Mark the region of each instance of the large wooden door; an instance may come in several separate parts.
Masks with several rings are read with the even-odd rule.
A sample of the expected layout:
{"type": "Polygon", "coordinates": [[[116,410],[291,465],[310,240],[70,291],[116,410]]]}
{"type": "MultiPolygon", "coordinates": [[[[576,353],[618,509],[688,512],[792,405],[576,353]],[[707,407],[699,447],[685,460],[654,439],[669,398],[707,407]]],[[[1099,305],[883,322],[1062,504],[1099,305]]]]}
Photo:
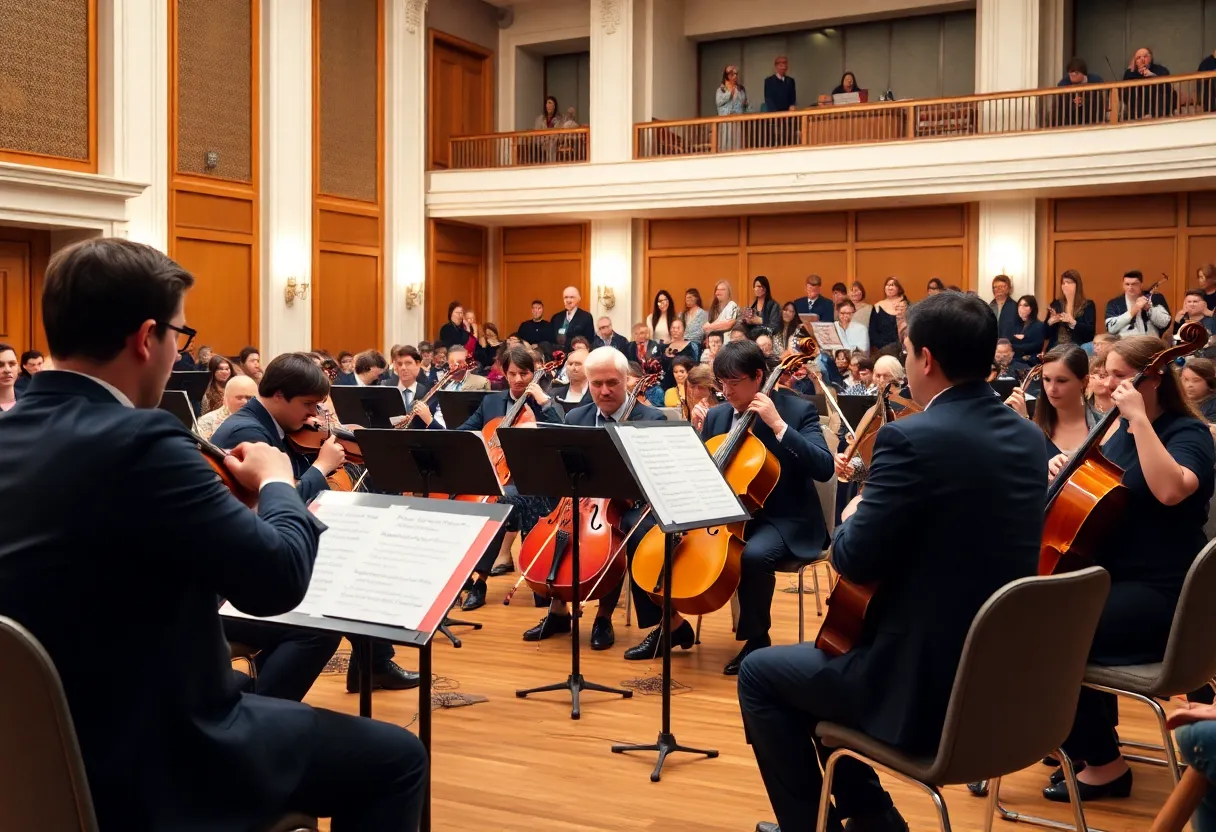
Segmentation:
{"type": "Polygon", "coordinates": [[[492,70],[493,53],[466,41],[432,30],[429,101],[429,119],[430,129],[428,158],[431,168],[447,168],[450,164],[450,139],[455,136],[479,135],[494,132],[493,123],[494,102],[492,70]]]}
{"type": "Polygon", "coordinates": [[[11,346],[19,353],[31,348],[31,268],[30,246],[25,243],[0,241],[0,341],[11,346]]]}

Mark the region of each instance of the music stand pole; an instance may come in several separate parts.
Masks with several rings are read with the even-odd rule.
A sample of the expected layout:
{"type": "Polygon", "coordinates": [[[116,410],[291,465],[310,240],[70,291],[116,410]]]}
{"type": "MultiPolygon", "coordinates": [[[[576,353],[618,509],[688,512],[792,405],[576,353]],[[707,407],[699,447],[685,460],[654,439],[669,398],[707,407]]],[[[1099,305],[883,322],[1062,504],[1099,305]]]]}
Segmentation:
{"type": "Polygon", "coordinates": [[[580,662],[580,599],[581,595],[580,576],[580,546],[581,500],[579,490],[580,482],[585,472],[585,466],[581,453],[564,451],[559,452],[570,476],[573,519],[573,528],[571,538],[571,560],[573,572],[571,614],[571,671],[565,682],[516,691],[516,696],[522,699],[534,693],[569,690],[572,702],[571,719],[580,719],[580,692],[585,690],[617,694],[627,699],[632,698],[632,691],[609,687],[585,680],[581,673],[580,662]]]}
{"type": "Polygon", "coordinates": [[[656,765],[650,776],[651,782],[658,782],[661,777],[662,769],[668,755],[677,752],[697,754],[711,759],[719,756],[718,750],[705,750],[682,746],[676,740],[671,730],[671,625],[672,607],[671,596],[672,558],[674,546],[674,534],[664,534],[665,545],[663,575],[663,617],[660,638],[660,647],[662,654],[662,705],[661,728],[656,743],[644,745],[615,745],[610,749],[614,754],[635,751],[655,751],[659,754],[656,765]]]}
{"type": "MultiPolygon", "coordinates": [[[[430,478],[435,471],[433,458],[431,454],[427,451],[415,447],[408,450],[422,476],[423,486],[420,496],[428,499],[430,495],[430,478]]],[[[462,648],[462,642],[451,630],[451,626],[467,626],[479,631],[483,626],[479,623],[453,619],[445,615],[444,621],[438,626],[438,632],[448,638],[455,648],[462,648]]]]}

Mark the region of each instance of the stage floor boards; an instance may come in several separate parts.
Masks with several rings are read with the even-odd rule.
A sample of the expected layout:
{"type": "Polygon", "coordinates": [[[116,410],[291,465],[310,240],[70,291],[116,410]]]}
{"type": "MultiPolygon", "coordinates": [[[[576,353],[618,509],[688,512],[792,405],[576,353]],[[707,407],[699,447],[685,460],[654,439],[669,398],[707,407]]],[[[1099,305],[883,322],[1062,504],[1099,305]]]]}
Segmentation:
{"type": "MultiPolygon", "coordinates": [[[[660,696],[636,693],[630,701],[600,693],[584,693],[581,720],[571,721],[569,695],[553,693],[518,700],[514,690],[565,680],[570,663],[569,637],[558,636],[536,645],[521,641],[521,632],[536,623],[543,611],[533,608],[531,594],[520,590],[509,609],[500,603],[512,580],[506,577],[491,580],[487,607],[462,617],[485,623],[482,631],[461,630],[461,650],[438,636],[433,649],[435,674],[458,683],[458,692],[489,697],[485,703],[433,712],[433,830],[455,832],[478,830],[614,832],[618,830],[674,830],[678,832],[751,832],[757,821],[773,819],[753,755],[744,740],[733,680],[720,671],[736,651],[727,608],[704,619],[701,645],[673,655],[673,679],[691,689],[672,698],[673,734],[684,745],[720,750],[720,757],[712,760],[681,754],[669,759],[659,783],[649,782],[655,754],[617,755],[608,750],[613,743],[653,743],[660,724],[660,696]]],[[[1087,825],[1110,832],[1146,831],[1172,786],[1167,769],[1133,763],[1135,781],[1132,799],[1087,804],[1087,825]]],[[[583,673],[589,680],[616,687],[633,678],[658,676],[661,664],[624,662],[621,652],[641,639],[644,631],[624,625],[624,606],[615,615],[616,647],[595,653],[588,648],[589,626],[583,630],[583,673]]],[[[1037,765],[1005,780],[1001,796],[1009,809],[1072,822],[1067,806],[1047,803],[1040,795],[1050,769],[1037,765]]],[[[913,832],[938,829],[929,799],[920,790],[883,778],[913,832]]],[[[797,641],[797,595],[780,590],[794,586],[793,577],[779,574],[773,610],[773,642],[790,643],[797,641]]],[[[325,674],[305,700],[314,705],[357,715],[357,696],[346,694],[342,674],[325,674]]],[[[944,793],[955,830],[982,830],[984,801],[954,786],[944,793]]],[[[417,711],[417,692],[378,692],[373,697],[376,718],[404,725],[414,721],[417,711]]],[[[1125,739],[1155,742],[1154,721],[1147,708],[1122,702],[1122,733],[1125,739]]],[[[807,632],[810,641],[819,627],[808,577],[807,632]]],[[[397,662],[416,670],[416,651],[398,648],[397,662]]],[[[996,828],[1015,828],[999,820],[996,828]]]]}

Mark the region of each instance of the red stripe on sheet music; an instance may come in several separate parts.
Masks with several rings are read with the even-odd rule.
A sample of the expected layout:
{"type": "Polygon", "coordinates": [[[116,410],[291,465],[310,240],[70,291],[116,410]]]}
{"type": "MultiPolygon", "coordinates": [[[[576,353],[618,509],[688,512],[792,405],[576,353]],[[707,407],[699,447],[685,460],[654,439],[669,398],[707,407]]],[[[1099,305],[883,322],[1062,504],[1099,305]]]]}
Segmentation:
{"type": "Polygon", "coordinates": [[[450,609],[450,602],[463,587],[465,579],[471,572],[481,555],[487,548],[502,525],[501,521],[488,521],[460,563],[460,568],[454,571],[453,576],[438,597],[435,603],[423,618],[418,629],[423,632],[433,634],[450,609]]]}

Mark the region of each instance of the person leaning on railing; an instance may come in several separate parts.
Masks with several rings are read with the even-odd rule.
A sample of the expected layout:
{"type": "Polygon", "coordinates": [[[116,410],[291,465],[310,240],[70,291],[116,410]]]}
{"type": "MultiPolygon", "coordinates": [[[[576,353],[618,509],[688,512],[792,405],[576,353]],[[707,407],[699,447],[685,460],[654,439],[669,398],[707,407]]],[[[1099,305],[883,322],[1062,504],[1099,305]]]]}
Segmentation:
{"type": "MultiPolygon", "coordinates": [[[[1085,125],[1106,121],[1106,95],[1104,91],[1096,90],[1087,92],[1077,92],[1067,96],[1058,96],[1058,123],[1068,125],[1085,125]]],[[[1077,56],[1068,62],[1065,75],[1057,86],[1064,87],[1103,83],[1101,76],[1089,73],[1086,62],[1077,56]]]]}
{"type": "MultiPolygon", "coordinates": [[[[1199,81],[1199,99],[1204,112],[1216,112],[1216,79],[1210,78],[1199,81]]],[[[1206,56],[1200,63],[1197,72],[1216,72],[1216,50],[1210,55],[1206,56]]]]}
{"type": "MultiPolygon", "coordinates": [[[[579,126],[574,118],[575,112],[573,107],[569,108],[564,116],[561,112],[558,101],[555,96],[546,96],[543,113],[537,117],[534,123],[534,130],[543,131],[575,128],[579,126]]],[[[531,163],[535,164],[555,161],[557,157],[558,140],[553,136],[546,136],[533,140],[530,145],[531,163]]]]}
{"type": "MultiPolygon", "coordinates": [[[[1161,117],[1171,115],[1175,110],[1176,95],[1172,86],[1167,83],[1158,83],[1145,90],[1137,89],[1123,89],[1121,95],[1127,118],[1134,119],[1149,117],[1161,117]]],[[[1140,47],[1134,54],[1122,80],[1127,81],[1149,81],[1153,79],[1170,75],[1170,71],[1165,67],[1154,62],[1152,50],[1146,47],[1140,47]]]]}

